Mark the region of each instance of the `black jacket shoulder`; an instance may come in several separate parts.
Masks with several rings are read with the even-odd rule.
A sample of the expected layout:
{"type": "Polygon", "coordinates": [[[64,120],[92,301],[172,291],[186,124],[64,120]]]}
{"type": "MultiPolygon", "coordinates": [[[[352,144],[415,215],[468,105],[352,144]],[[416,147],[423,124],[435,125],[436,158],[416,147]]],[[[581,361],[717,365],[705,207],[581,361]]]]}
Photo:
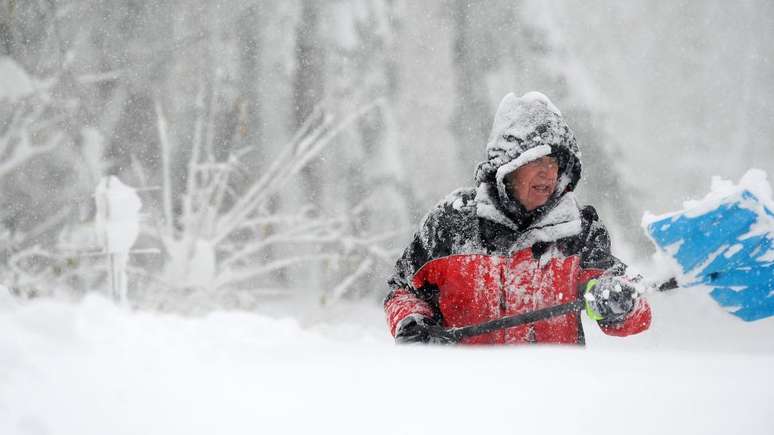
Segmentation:
{"type": "Polygon", "coordinates": [[[581,267],[588,268],[603,269],[611,273],[617,274],[624,273],[626,266],[619,259],[612,255],[611,250],[611,243],[610,236],[605,226],[601,221],[597,212],[594,207],[589,205],[580,208],[582,231],[577,237],[573,237],[565,242],[565,248],[568,254],[578,254],[581,258],[581,267]]]}

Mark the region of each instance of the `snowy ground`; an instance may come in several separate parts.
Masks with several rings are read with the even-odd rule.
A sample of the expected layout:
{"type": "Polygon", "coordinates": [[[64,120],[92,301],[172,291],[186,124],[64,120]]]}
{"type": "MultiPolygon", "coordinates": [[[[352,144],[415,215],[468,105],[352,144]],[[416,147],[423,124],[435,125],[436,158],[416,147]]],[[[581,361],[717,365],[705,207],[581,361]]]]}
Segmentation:
{"type": "Polygon", "coordinates": [[[121,310],[96,295],[74,305],[44,300],[21,306],[5,298],[0,301],[0,434],[233,434],[334,433],[338,434],[511,433],[610,433],[621,430],[628,434],[674,433],[689,434],[771,434],[774,427],[774,318],[747,324],[721,311],[706,295],[685,292],[651,296],[656,319],[652,330],[638,337],[615,339],[602,336],[588,324],[589,345],[585,348],[514,347],[482,348],[395,347],[386,334],[378,306],[341,306],[335,314],[350,321],[325,322],[325,312],[309,313],[302,322],[252,313],[219,313],[193,318],[121,310]]]}

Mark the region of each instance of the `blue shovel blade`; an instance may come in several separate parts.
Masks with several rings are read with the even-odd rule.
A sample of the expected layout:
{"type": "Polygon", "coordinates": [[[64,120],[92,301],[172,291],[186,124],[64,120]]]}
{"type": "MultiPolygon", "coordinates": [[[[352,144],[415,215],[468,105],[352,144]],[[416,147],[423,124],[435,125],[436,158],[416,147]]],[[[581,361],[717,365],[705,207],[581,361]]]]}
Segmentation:
{"type": "Polygon", "coordinates": [[[647,231],[658,248],[672,256],[680,266],[684,274],[693,277],[694,281],[683,285],[703,284],[713,288],[710,294],[718,303],[740,318],[750,321],[774,315],[774,233],[759,230],[763,228],[774,228],[774,213],[764,205],[748,190],[725,199],[712,209],[699,212],[688,210],[676,213],[648,225],[647,231]]]}
{"type": "Polygon", "coordinates": [[[733,269],[708,275],[706,284],[714,288],[709,295],[729,312],[746,321],[753,321],[774,315],[774,262],[754,268],[733,269]]]}

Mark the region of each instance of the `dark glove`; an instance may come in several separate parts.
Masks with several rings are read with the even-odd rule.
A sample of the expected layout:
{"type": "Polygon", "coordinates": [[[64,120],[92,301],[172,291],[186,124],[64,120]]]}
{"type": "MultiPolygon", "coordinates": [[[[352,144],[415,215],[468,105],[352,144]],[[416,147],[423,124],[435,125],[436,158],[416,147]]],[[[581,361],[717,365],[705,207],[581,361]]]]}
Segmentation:
{"type": "Polygon", "coordinates": [[[443,328],[424,316],[415,315],[411,315],[400,322],[397,328],[395,338],[395,342],[399,344],[415,343],[436,344],[451,344],[458,341],[443,328]]]}
{"type": "Polygon", "coordinates": [[[620,278],[614,277],[602,277],[604,278],[590,280],[586,285],[584,292],[584,297],[586,304],[586,312],[591,319],[608,323],[613,323],[622,321],[633,310],[639,293],[634,286],[624,282],[620,278]]]}

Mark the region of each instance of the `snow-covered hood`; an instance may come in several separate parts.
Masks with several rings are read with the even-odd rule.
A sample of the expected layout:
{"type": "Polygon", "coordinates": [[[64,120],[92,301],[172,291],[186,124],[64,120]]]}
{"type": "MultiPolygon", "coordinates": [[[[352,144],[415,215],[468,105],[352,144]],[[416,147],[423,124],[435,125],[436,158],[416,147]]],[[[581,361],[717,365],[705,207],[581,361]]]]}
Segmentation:
{"type": "Polygon", "coordinates": [[[575,188],[581,176],[581,154],[574,135],[559,111],[546,96],[538,92],[530,92],[518,98],[511,92],[503,98],[496,112],[491,132],[486,146],[487,160],[477,165],[476,180],[480,191],[489,191],[488,185],[494,188],[497,193],[497,198],[486,198],[491,201],[497,201],[502,209],[514,214],[523,213],[523,208],[508,194],[504,180],[506,176],[523,165],[544,156],[553,155],[559,160],[560,172],[555,194],[548,202],[548,209],[555,207],[560,201],[561,197],[575,188]]]}

